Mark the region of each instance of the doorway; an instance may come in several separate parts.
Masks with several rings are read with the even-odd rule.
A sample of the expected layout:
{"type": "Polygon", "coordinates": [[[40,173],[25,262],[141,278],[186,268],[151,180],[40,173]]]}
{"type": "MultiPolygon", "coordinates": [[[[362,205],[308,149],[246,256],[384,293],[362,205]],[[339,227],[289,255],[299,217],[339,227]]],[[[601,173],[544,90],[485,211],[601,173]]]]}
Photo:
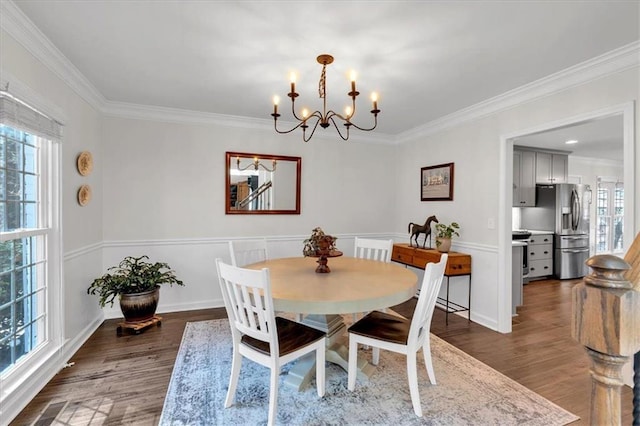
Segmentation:
{"type": "MultiPolygon", "coordinates": [[[[553,131],[614,116],[622,116],[623,149],[624,157],[623,163],[625,190],[628,194],[633,194],[635,178],[634,167],[635,154],[633,141],[634,129],[634,105],[632,101],[622,104],[544,124],[528,129],[501,136],[500,152],[501,156],[500,185],[499,240],[498,303],[499,307],[498,320],[498,331],[505,333],[511,332],[511,299],[512,295],[511,276],[511,246],[513,187],[513,149],[514,141],[527,136],[553,131]]],[[[627,197],[624,201],[624,227],[623,235],[625,250],[630,245],[635,228],[634,219],[635,215],[633,197],[627,197]]]]}

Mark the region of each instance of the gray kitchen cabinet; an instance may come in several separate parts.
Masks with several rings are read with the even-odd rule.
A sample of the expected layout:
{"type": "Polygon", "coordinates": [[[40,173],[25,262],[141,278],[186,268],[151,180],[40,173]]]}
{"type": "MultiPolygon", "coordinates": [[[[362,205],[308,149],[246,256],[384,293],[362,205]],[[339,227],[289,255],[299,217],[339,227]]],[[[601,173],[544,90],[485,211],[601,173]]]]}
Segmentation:
{"type": "Polygon", "coordinates": [[[536,190],[535,186],[536,172],[535,165],[536,163],[535,152],[527,151],[514,150],[513,161],[513,207],[535,207],[535,194],[536,190]]]}
{"type": "Polygon", "coordinates": [[[528,278],[531,279],[549,276],[553,274],[553,234],[549,233],[550,234],[536,234],[531,236],[528,241],[528,261],[529,269],[528,278]]]}
{"type": "Polygon", "coordinates": [[[536,183],[545,184],[565,183],[568,182],[568,155],[542,152],[535,152],[535,179],[536,183]]]}

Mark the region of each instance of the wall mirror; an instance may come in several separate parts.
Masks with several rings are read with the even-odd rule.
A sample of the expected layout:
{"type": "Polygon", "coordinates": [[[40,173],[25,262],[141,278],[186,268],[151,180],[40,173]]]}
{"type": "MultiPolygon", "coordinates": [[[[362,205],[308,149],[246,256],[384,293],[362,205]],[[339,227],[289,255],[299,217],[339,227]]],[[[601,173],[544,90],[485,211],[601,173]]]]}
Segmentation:
{"type": "Polygon", "coordinates": [[[225,210],[226,214],[300,214],[301,158],[288,156],[252,153],[226,152],[226,168],[225,210]]]}

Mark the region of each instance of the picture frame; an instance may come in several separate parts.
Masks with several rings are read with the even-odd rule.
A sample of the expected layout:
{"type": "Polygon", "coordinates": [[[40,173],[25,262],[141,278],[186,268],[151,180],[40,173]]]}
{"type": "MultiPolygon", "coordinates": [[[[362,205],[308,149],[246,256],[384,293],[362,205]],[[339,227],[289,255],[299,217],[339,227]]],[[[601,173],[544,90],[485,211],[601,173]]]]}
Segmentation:
{"type": "Polygon", "coordinates": [[[421,168],[421,179],[420,183],[421,193],[421,201],[448,201],[453,200],[454,178],[454,163],[446,163],[437,165],[424,167],[421,168]]]}

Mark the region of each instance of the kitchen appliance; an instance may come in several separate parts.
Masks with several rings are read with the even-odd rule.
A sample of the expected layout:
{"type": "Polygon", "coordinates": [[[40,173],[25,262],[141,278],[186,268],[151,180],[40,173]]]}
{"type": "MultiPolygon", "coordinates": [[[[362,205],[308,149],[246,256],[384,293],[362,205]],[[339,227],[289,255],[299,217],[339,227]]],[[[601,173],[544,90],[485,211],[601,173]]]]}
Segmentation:
{"type": "Polygon", "coordinates": [[[554,275],[560,279],[570,279],[583,277],[589,272],[585,262],[589,256],[589,216],[592,199],[590,186],[581,184],[556,184],[552,185],[536,185],[536,208],[521,208],[521,227],[529,229],[553,229],[555,234],[554,239],[554,275]]]}

